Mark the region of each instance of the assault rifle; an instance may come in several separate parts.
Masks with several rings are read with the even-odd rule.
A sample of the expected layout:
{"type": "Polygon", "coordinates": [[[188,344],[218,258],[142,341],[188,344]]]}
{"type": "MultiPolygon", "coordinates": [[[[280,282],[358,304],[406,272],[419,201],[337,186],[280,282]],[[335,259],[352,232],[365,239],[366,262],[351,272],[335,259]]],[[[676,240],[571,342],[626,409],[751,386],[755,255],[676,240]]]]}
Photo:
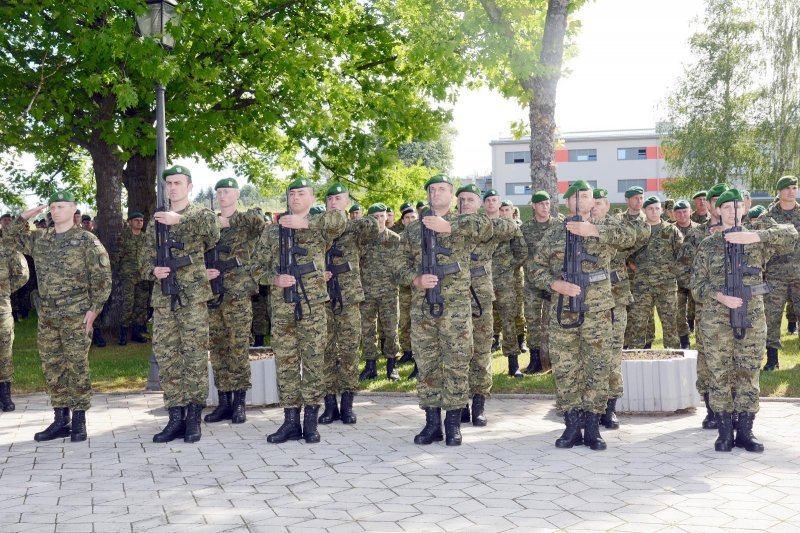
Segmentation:
{"type": "MultiPolygon", "coordinates": [[[[305,299],[310,312],[310,305],[303,282],[302,276],[316,270],[316,266],[313,262],[302,264],[297,263],[296,256],[304,256],[308,255],[308,249],[295,245],[295,229],[286,228],[279,224],[279,261],[278,274],[293,276],[297,283],[283,289],[284,303],[295,303],[294,318],[298,321],[303,318],[302,299],[305,299]],[[302,292],[302,298],[299,293],[302,292]]],[[[289,189],[286,193],[287,201],[287,210],[283,215],[292,214],[289,205],[289,189]]]]}
{"type": "Polygon", "coordinates": [[[325,258],[327,271],[331,272],[332,276],[327,282],[327,289],[329,296],[331,305],[331,309],[334,314],[340,314],[343,304],[341,287],[338,279],[338,275],[352,270],[352,266],[350,262],[346,262],[338,265],[334,263],[334,259],[344,257],[343,251],[338,248],[338,237],[333,242],[326,254],[325,258]]]}
{"type": "MultiPolygon", "coordinates": [[[[597,263],[599,257],[583,252],[584,238],[574,234],[566,229],[566,224],[571,221],[582,222],[582,217],[578,213],[574,216],[566,218],[565,223],[566,240],[562,273],[562,279],[580,287],[580,294],[568,299],[570,313],[578,313],[577,319],[571,323],[562,322],[562,317],[564,294],[559,294],[557,309],[557,319],[560,326],[564,329],[571,329],[581,326],[584,321],[584,313],[590,309],[585,302],[588,287],[595,277],[599,278],[599,274],[593,273],[585,273],[582,268],[582,262],[587,261],[591,263],[597,263]]],[[[606,275],[605,271],[600,271],[601,274],[606,275]]]]}
{"type": "MultiPolygon", "coordinates": [[[[170,307],[173,312],[179,307],[183,306],[180,295],[181,289],[177,281],[177,270],[193,263],[190,255],[179,257],[173,257],[173,249],[184,250],[184,243],[177,241],[172,234],[168,225],[160,223],[156,221],[155,225],[156,247],[156,261],[155,266],[162,267],[170,267],[170,274],[165,278],[161,279],[161,291],[163,295],[170,296],[170,307]]],[[[162,205],[156,209],[156,212],[164,212],[168,210],[162,205]]]]}
{"type": "MultiPolygon", "coordinates": [[[[226,291],[224,285],[224,276],[227,271],[241,266],[241,263],[235,255],[232,259],[224,260],[220,258],[220,253],[230,254],[232,250],[230,246],[218,244],[204,254],[204,261],[207,269],[215,269],[219,271],[219,276],[210,281],[212,292],[218,298],[207,302],[207,306],[212,309],[218,308],[222,302],[226,291]]],[[[210,205],[212,212],[215,212],[212,192],[210,198],[210,205]]]]}
{"type": "MultiPolygon", "coordinates": [[[[460,265],[456,262],[443,265],[438,265],[437,253],[448,257],[452,254],[451,249],[438,245],[436,232],[426,227],[422,222],[426,216],[430,216],[434,214],[430,206],[422,214],[420,221],[422,254],[421,274],[431,274],[437,276],[439,283],[432,288],[426,290],[425,299],[428,304],[431,316],[436,317],[441,317],[444,311],[444,300],[441,294],[441,287],[440,283],[444,276],[460,272],[460,265]]],[[[428,205],[431,205],[430,192],[428,198],[428,205]]]]}
{"type": "MultiPolygon", "coordinates": [[[[470,291],[471,297],[475,303],[476,310],[472,312],[472,318],[480,318],[483,314],[483,309],[481,303],[472,283],[470,283],[470,291]]],[[[488,274],[485,265],[475,266],[470,268],[470,279],[484,276],[488,274]]],[[[471,252],[470,257],[470,261],[476,261],[481,258],[477,252],[471,252]]],[[[458,197],[458,210],[459,214],[462,214],[463,205],[462,198],[458,197]]]]}

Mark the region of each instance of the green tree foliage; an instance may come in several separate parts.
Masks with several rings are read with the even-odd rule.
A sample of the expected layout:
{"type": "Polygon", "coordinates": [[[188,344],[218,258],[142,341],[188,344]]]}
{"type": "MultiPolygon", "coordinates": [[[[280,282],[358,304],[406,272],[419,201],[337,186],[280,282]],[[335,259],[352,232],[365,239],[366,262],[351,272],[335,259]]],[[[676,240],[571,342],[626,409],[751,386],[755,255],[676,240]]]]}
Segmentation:
{"type": "Polygon", "coordinates": [[[452,161],[453,157],[451,143],[456,131],[452,128],[445,128],[437,139],[429,141],[414,141],[400,146],[398,150],[398,154],[401,161],[407,166],[419,165],[444,173],[449,173],[452,165],[452,161]]]}

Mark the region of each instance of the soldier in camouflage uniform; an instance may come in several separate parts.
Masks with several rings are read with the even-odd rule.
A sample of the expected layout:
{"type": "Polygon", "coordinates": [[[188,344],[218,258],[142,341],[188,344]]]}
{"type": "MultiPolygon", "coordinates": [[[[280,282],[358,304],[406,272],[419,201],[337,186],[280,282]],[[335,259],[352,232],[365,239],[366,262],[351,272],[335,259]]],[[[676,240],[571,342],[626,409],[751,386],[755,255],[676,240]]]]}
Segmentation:
{"type": "MultiPolygon", "coordinates": [[[[525,331],[526,325],[524,311],[524,284],[523,267],[521,263],[513,272],[516,311],[514,317],[515,330],[519,352],[529,352],[525,340],[525,331]]],[[[520,228],[522,223],[519,217],[519,209],[515,207],[510,200],[502,200],[500,210],[500,217],[511,220],[520,228]]],[[[525,262],[523,257],[522,263],[525,262]]]]}
{"type": "Polygon", "coordinates": [[[361,206],[355,202],[348,211],[350,220],[354,220],[358,219],[363,216],[363,212],[361,206]]]}
{"type": "Polygon", "coordinates": [[[218,404],[214,411],[204,417],[204,422],[211,423],[229,419],[234,424],[244,423],[246,419],[245,402],[247,389],[251,386],[250,378],[249,345],[252,316],[251,296],[258,292],[257,285],[245,267],[249,263],[255,245],[265,226],[263,214],[258,208],[240,212],[236,208],[240,194],[238,183],[234,178],[226,178],[216,182],[215,191],[220,210],[219,221],[222,227],[214,255],[223,264],[227,263],[227,270],[220,270],[220,265],[206,264],[208,279],[212,282],[222,277],[222,290],[208,303],[209,315],[210,358],[218,393],[218,404]]]}
{"type": "MultiPolygon", "coordinates": [[[[677,298],[677,326],[681,349],[690,349],[690,329],[688,319],[688,311],[694,307],[690,289],[681,276],[677,276],[678,285],[677,298]]],[[[676,221],[675,226],[681,233],[685,239],[689,233],[699,227],[699,224],[691,220],[691,208],[688,202],[684,200],[679,200],[675,205],[674,212],[676,221]]]]}
{"type": "Polygon", "coordinates": [[[524,288],[525,316],[527,323],[527,341],[530,352],[530,363],[523,373],[530,374],[550,369],[550,363],[548,343],[549,331],[549,306],[550,291],[538,289],[531,280],[530,267],[538,245],[544,234],[551,226],[563,223],[563,216],[559,215],[552,217],[550,213],[551,201],[549,194],[545,191],[538,191],[532,195],[531,204],[534,214],[533,218],[522,224],[521,229],[528,250],[525,265],[524,288]]]}
{"type": "MultiPolygon", "coordinates": [[[[402,365],[413,361],[413,354],[410,335],[410,322],[411,286],[398,285],[399,303],[398,337],[402,355],[398,361],[397,365],[402,365]]],[[[401,205],[401,218],[398,222],[392,229],[400,236],[404,230],[406,226],[418,218],[416,210],[411,202],[406,202],[401,205]]],[[[416,364],[408,379],[414,379],[417,374],[416,364]]]]}
{"type": "Polygon", "coordinates": [[[216,245],[220,236],[220,227],[216,215],[209,209],[189,201],[192,184],[189,168],[174,165],[162,173],[170,211],[157,211],[145,230],[145,243],[139,256],[139,271],[142,278],[155,281],[151,297],[153,311],[153,351],[159,366],[159,377],[169,418],[165,429],[153,436],[153,442],[169,442],[181,436],[185,442],[198,442],[201,437],[201,417],[208,392],[209,317],[207,302],[213,298],[204,261],[204,253],[216,245]],[[177,297],[163,294],[160,282],[171,274],[170,267],[156,265],[156,222],[166,226],[174,240],[184,245],[182,249],[172,248],[173,258],[189,257],[192,261],[174,272],[178,293],[177,297]]]}
{"type": "Polygon", "coordinates": [[[329,299],[324,268],[326,251],[345,231],[348,219],[341,210],[335,209],[314,215],[308,215],[315,198],[311,181],[300,176],[288,185],[288,212],[282,215],[276,224],[267,227],[259,240],[252,266],[255,279],[271,286],[273,348],[275,352],[281,405],[284,409],[284,422],[277,431],[266,438],[269,443],[279,443],[304,438],[306,443],[320,442],[320,435],[317,428],[320,404],[325,393],[325,375],[324,356],[328,337],[326,306],[329,299]],[[293,253],[297,270],[294,274],[279,274],[281,266],[281,228],[292,230],[294,247],[305,249],[305,254],[293,253]],[[283,289],[296,288],[300,300],[296,303],[286,301],[283,289]],[[300,421],[300,409],[305,406],[302,427],[300,421]]]}
{"type": "MultiPolygon", "coordinates": [[[[772,257],[767,264],[765,278],[772,291],[765,297],[767,329],[766,347],[767,351],[767,362],[763,370],[770,371],[779,368],[778,351],[781,347],[780,334],[784,303],[790,298],[796,310],[800,306],[800,245],[796,244],[794,250],[788,253],[772,257]]],[[[796,202],[798,179],[794,176],[782,176],[777,183],[778,201],[769,207],[759,220],[766,218],[780,224],[792,224],[796,229],[800,227],[800,204],[796,202]]]]}
{"type": "Polygon", "coordinates": [[[711,218],[709,211],[709,204],[707,200],[707,191],[703,190],[697,192],[692,196],[692,200],[694,207],[691,217],[691,221],[701,225],[708,222],[711,218]]]}
{"type": "MultiPolygon", "coordinates": [[[[642,187],[634,186],[627,189],[624,194],[627,207],[626,211],[618,216],[619,221],[631,222],[638,219],[644,222],[645,218],[642,208],[644,200],[644,191],[642,187]]],[[[624,340],[624,346],[628,347],[632,341],[632,332],[630,326],[626,330],[624,340]]],[[[634,271],[628,267],[628,258],[625,259],[629,282],[633,280],[634,276],[634,271]]],[[[630,306],[628,306],[628,314],[630,311],[630,306]]],[[[645,348],[651,348],[647,344],[645,348]]]]}
{"type": "Polygon", "coordinates": [[[722,193],[715,205],[720,209],[722,229],[701,242],[694,260],[691,287],[696,300],[704,302],[701,334],[705,339],[707,350],[707,362],[710,373],[710,403],[716,415],[719,436],[715,443],[715,451],[730,452],[735,445],[751,452],[762,452],[765,448],[754,436],[752,431],[755,414],[759,408],[759,370],[766,333],[764,305],[760,290],[767,290],[760,273],[761,267],[773,257],[793,253],[798,233],[792,224],[775,224],[773,219],[767,217],[756,231],[724,232],[740,222],[736,219],[745,213],[741,194],[735,188],[722,193]],[[745,273],[742,282],[754,293],[747,302],[736,296],[725,294],[722,289],[726,284],[726,243],[743,245],[743,266],[754,268],[758,274],[745,273]],[[746,320],[752,323],[752,327],[743,328],[744,338],[737,339],[731,326],[730,310],[739,309],[747,303],[746,320]],[[734,440],[734,412],[737,413],[736,435],[734,440]]]}
{"type": "Polygon", "coordinates": [[[655,305],[662,325],[664,348],[679,348],[680,342],[677,331],[677,266],[675,261],[683,241],[682,233],[673,225],[660,219],[661,207],[658,197],[650,196],[644,203],[645,216],[650,227],[651,234],[646,246],[638,250],[629,262],[635,269],[635,275],[631,288],[634,300],[628,318],[628,328],[631,332],[631,341],[629,346],[633,348],[644,348],[647,341],[645,333],[655,305]]]}
{"type": "MultiPolygon", "coordinates": [[[[514,279],[514,272],[522,265],[527,255],[527,246],[521,231],[518,227],[513,238],[503,242],[498,242],[492,257],[492,269],[493,285],[495,292],[495,302],[502,329],[502,350],[508,361],[508,375],[521,379],[523,375],[519,368],[518,358],[520,351],[515,320],[518,313],[516,287],[514,279]]],[[[484,194],[483,205],[486,215],[491,219],[500,217],[501,200],[498,192],[494,189],[490,189],[484,194]]]]}
{"type": "Polygon", "coordinates": [[[112,281],[109,257],[104,247],[96,237],[74,225],[75,197],[70,191],[55,192],[49,199],[49,209],[55,224],[53,229],[30,231],[28,221],[41,212],[46,206],[40,206],[24,212],[15,223],[7,227],[4,242],[10,249],[32,256],[35,261],[40,295],[37,341],[48,392],[54,411],[54,422],[43,431],[34,435],[35,441],[45,441],[70,436],[71,442],[84,441],[87,437],[85,412],[90,406],[91,389],[88,355],[94,322],[110,294],[112,281]],[[72,410],[72,424],[70,428],[70,410],[72,410]]]}
{"type": "Polygon", "coordinates": [[[450,211],[454,190],[450,179],[442,174],[430,178],[425,185],[431,207],[420,221],[412,222],[403,233],[398,255],[396,278],[398,284],[413,285],[411,312],[411,333],[412,345],[419,371],[417,390],[420,406],[426,413],[426,423],[423,429],[414,439],[415,444],[427,444],[442,440],[441,410],[445,409],[445,444],[450,445],[461,445],[460,422],[463,408],[469,397],[469,363],[473,353],[469,259],[477,243],[486,241],[492,234],[492,224],[486,216],[479,214],[459,215],[450,211]],[[442,276],[426,273],[421,275],[423,226],[435,233],[437,244],[450,250],[450,255],[436,254],[437,265],[442,269],[442,276]],[[444,303],[441,308],[426,302],[426,290],[438,287],[444,303]]]}
{"type": "Polygon", "coordinates": [[[560,448],[568,448],[584,443],[593,450],[603,450],[607,445],[600,435],[599,421],[607,406],[613,330],[613,314],[614,301],[609,273],[610,263],[619,248],[630,246],[634,242],[635,232],[630,226],[613,221],[608,224],[588,221],[594,203],[592,189],[584,180],[578,180],[564,194],[571,215],[579,214],[584,221],[568,221],[565,228],[555,225],[546,232],[536,250],[530,271],[533,282],[538,288],[552,292],[550,315],[550,350],[556,387],[556,410],[565,417],[566,430],[554,445],[560,448]],[[560,324],[578,324],[580,314],[569,310],[569,297],[576,297],[582,290],[580,286],[564,280],[562,276],[567,231],[583,238],[583,251],[598,257],[596,262],[581,261],[581,270],[590,276],[584,297],[588,310],[582,313],[582,323],[576,327],[564,328],[560,324]],[[585,426],[585,435],[581,434],[581,426],[585,426]]]}
{"type": "Polygon", "coordinates": [[[12,315],[11,294],[21,288],[28,280],[30,275],[27,262],[24,255],[3,245],[0,248],[0,410],[6,412],[15,410],[15,405],[12,400],[11,391],[11,386],[14,370],[13,366],[12,349],[14,337],[14,320],[12,315]]]}
{"type": "Polygon", "coordinates": [[[141,280],[139,272],[138,259],[145,242],[145,236],[142,231],[144,220],[143,213],[133,212],[128,215],[128,228],[123,230],[120,236],[117,247],[118,253],[114,270],[118,272],[122,286],[123,307],[118,344],[123,345],[127,344],[129,328],[131,338],[134,342],[143,343],[148,341],[141,335],[146,331],[147,311],[152,282],[141,280]]]}
{"type": "MultiPolygon", "coordinates": [[[[333,241],[328,255],[338,273],[334,280],[332,271],[326,270],[330,303],[325,306],[327,318],[327,340],[324,356],[325,374],[325,409],[318,419],[318,423],[329,424],[338,419],[345,424],[354,424],[358,421],[353,409],[353,400],[358,387],[359,345],[361,337],[361,306],[364,299],[364,292],[361,281],[360,253],[365,244],[379,237],[379,226],[375,217],[368,216],[355,220],[348,220],[344,233],[333,241]],[[337,403],[337,395],[341,395],[341,408],[337,403]]],[[[330,185],[326,193],[327,210],[346,211],[350,202],[349,191],[339,182],[330,185]]]]}

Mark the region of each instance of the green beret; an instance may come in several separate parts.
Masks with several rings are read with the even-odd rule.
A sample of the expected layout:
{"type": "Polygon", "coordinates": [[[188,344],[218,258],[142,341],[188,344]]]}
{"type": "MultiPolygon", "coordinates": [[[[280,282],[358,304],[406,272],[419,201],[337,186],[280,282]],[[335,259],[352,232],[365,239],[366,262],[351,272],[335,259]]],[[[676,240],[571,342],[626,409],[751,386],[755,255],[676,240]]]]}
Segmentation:
{"type": "Polygon", "coordinates": [[[598,188],[593,190],[593,198],[596,199],[607,198],[608,193],[607,189],[602,188],[598,188]]]}
{"type": "Polygon", "coordinates": [[[349,213],[353,213],[361,210],[361,206],[359,204],[355,203],[349,208],[349,213]]]}
{"type": "Polygon", "coordinates": [[[728,189],[728,185],[725,183],[718,183],[708,190],[706,195],[706,199],[709,200],[714,197],[718,197],[728,189]]]}
{"type": "Polygon", "coordinates": [[[386,212],[387,208],[383,203],[375,203],[371,205],[370,205],[367,212],[369,214],[377,213],[382,212],[386,212]]]}
{"type": "Polygon", "coordinates": [[[502,200],[501,205],[501,207],[504,207],[513,206],[513,202],[512,202],[509,200],[502,200]]]}
{"type": "Polygon", "coordinates": [[[475,184],[467,184],[459,188],[456,192],[456,196],[460,195],[463,192],[467,192],[475,194],[481,197],[481,192],[475,184]]]}
{"type": "Polygon", "coordinates": [[[9,213],[6,213],[1,216],[0,215],[0,219],[10,218],[13,216],[9,213]]]}
{"type": "Polygon", "coordinates": [[[386,206],[386,212],[389,213],[394,213],[393,208],[390,206],[386,206]]]}
{"type": "Polygon", "coordinates": [[[577,180],[568,188],[564,195],[564,199],[571,197],[575,192],[580,191],[585,191],[592,190],[589,184],[584,180],[577,180]]]}
{"type": "Polygon", "coordinates": [[[625,191],[624,196],[627,200],[628,199],[636,195],[643,195],[645,190],[641,187],[638,186],[634,186],[629,188],[625,191]]]}
{"type": "Polygon", "coordinates": [[[422,201],[418,201],[416,204],[416,209],[419,209],[425,207],[425,203],[422,201]]]}
{"type": "Polygon", "coordinates": [[[766,208],[762,205],[758,205],[753,207],[748,211],[748,217],[751,219],[755,219],[757,218],[766,211],[766,208]]]}
{"type": "Polygon", "coordinates": [[[690,206],[687,200],[677,200],[679,201],[675,202],[673,210],[677,210],[688,209],[690,206]]]}
{"type": "Polygon", "coordinates": [[[485,200],[489,197],[494,196],[500,196],[499,192],[495,189],[491,188],[493,189],[488,189],[483,195],[483,200],[485,200]]]}
{"type": "Polygon", "coordinates": [[[731,188],[722,193],[718,198],[715,204],[716,207],[719,207],[725,203],[735,201],[742,201],[743,199],[739,189],[731,188]]]}
{"type": "Polygon", "coordinates": [[[326,192],[326,197],[335,195],[343,193],[349,192],[347,188],[339,182],[335,182],[329,187],[326,192]]]}
{"type": "Polygon", "coordinates": [[[128,214],[128,220],[136,219],[139,218],[143,219],[144,217],[142,213],[138,212],[133,212],[128,214]]]}
{"type": "Polygon", "coordinates": [[[57,202],[75,202],[75,198],[73,192],[64,190],[66,191],[59,191],[55,192],[49,197],[48,204],[51,204],[57,202]]]}
{"type": "Polygon", "coordinates": [[[792,185],[798,185],[798,178],[794,176],[790,175],[782,176],[778,181],[776,185],[776,190],[781,190],[792,185]]]}
{"type": "Polygon", "coordinates": [[[699,198],[706,198],[707,192],[706,190],[702,190],[697,192],[690,198],[693,200],[699,198]]]}
{"type": "Polygon", "coordinates": [[[653,204],[660,204],[660,200],[655,196],[649,196],[648,198],[644,200],[643,207],[645,208],[653,204]]]}
{"type": "Polygon", "coordinates": [[[542,190],[534,193],[531,198],[531,203],[539,203],[550,199],[550,194],[546,191],[542,190]]]}
{"type": "Polygon", "coordinates": [[[405,213],[414,211],[414,206],[410,201],[409,203],[408,201],[401,204],[400,209],[401,214],[404,215],[405,213]]]}
{"type": "Polygon", "coordinates": [[[179,165],[175,165],[166,169],[162,172],[162,178],[166,178],[168,176],[180,174],[185,175],[191,178],[191,174],[189,169],[187,167],[179,165]]]}
{"type": "Polygon", "coordinates": [[[438,174],[429,178],[423,187],[427,190],[430,185],[440,183],[446,183],[452,185],[452,181],[451,178],[443,174],[438,174]]]}
{"type": "Polygon", "coordinates": [[[314,215],[326,212],[326,207],[323,205],[319,204],[315,204],[310,208],[309,213],[310,215],[314,215]]]}
{"type": "Polygon", "coordinates": [[[300,189],[301,188],[312,187],[311,181],[305,177],[299,177],[290,182],[288,186],[288,190],[300,189]]]}
{"type": "Polygon", "coordinates": [[[221,188],[228,188],[239,189],[238,183],[236,179],[232,178],[226,178],[218,181],[215,185],[214,190],[221,188]]]}

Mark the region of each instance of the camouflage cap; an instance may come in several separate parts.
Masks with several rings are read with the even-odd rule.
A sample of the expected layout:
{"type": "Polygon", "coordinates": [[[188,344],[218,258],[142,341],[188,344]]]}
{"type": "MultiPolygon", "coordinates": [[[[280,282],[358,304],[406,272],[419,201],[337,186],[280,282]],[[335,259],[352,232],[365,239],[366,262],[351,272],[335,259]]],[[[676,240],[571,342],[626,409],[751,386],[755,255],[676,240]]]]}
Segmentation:
{"type": "Polygon", "coordinates": [[[699,198],[706,198],[707,192],[706,190],[700,190],[693,195],[691,199],[693,200],[699,198]]]}
{"type": "Polygon", "coordinates": [[[221,188],[228,188],[239,189],[239,186],[237,180],[233,178],[225,178],[218,181],[215,185],[214,190],[221,188]]]}
{"type": "Polygon", "coordinates": [[[191,179],[191,172],[187,167],[179,165],[175,165],[166,169],[162,172],[162,180],[169,176],[174,175],[179,175],[177,174],[185,175],[191,179]]]}
{"type": "Polygon", "coordinates": [[[404,215],[405,213],[414,211],[414,207],[412,203],[410,202],[404,202],[400,207],[400,213],[404,215]]]}
{"type": "Polygon", "coordinates": [[[598,199],[607,198],[608,194],[608,190],[603,188],[593,189],[593,197],[594,199],[598,199]]]}
{"type": "Polygon", "coordinates": [[[309,187],[312,187],[312,183],[308,178],[304,177],[298,177],[289,183],[287,190],[291,190],[309,187]]]}
{"type": "Polygon", "coordinates": [[[58,191],[51,194],[48,200],[48,205],[57,202],[75,202],[74,194],[71,191],[65,190],[63,191],[58,191]]]}
{"type": "Polygon", "coordinates": [[[353,213],[357,211],[361,211],[362,209],[360,205],[356,203],[355,203],[349,208],[348,212],[351,213],[353,213]]]}
{"type": "Polygon", "coordinates": [[[531,198],[531,203],[539,203],[551,199],[551,198],[548,192],[543,190],[541,190],[534,193],[531,198]]]}
{"type": "Polygon", "coordinates": [[[743,199],[739,189],[731,188],[722,193],[718,198],[715,204],[716,207],[719,207],[725,203],[736,201],[742,201],[743,199]]]}
{"type": "Polygon", "coordinates": [[[631,198],[634,196],[639,195],[643,195],[645,190],[641,187],[637,186],[632,186],[625,191],[624,196],[627,199],[631,198]]]}
{"type": "Polygon", "coordinates": [[[655,196],[649,196],[648,198],[644,200],[643,207],[645,208],[653,204],[659,204],[660,206],[660,200],[655,196]]]}
{"type": "Polygon", "coordinates": [[[794,176],[790,175],[785,175],[778,180],[776,186],[776,190],[781,190],[788,187],[792,185],[798,185],[798,178],[794,176]]]}
{"type": "Polygon", "coordinates": [[[499,192],[496,189],[490,188],[483,195],[483,200],[485,200],[489,197],[494,196],[500,196],[499,192]]]}
{"type": "Polygon", "coordinates": [[[426,191],[430,185],[440,183],[445,183],[453,185],[451,178],[443,174],[438,174],[431,177],[426,181],[424,187],[426,191]]]}
{"type": "Polygon", "coordinates": [[[130,212],[128,216],[128,220],[137,219],[139,218],[143,220],[144,216],[142,213],[138,212],[130,212]]]}
{"type": "Polygon", "coordinates": [[[310,215],[314,215],[326,212],[326,207],[323,205],[319,204],[315,204],[310,208],[309,213],[310,215]]]}
{"type": "Polygon", "coordinates": [[[335,195],[343,193],[349,192],[345,186],[339,182],[335,182],[327,189],[326,193],[326,197],[335,195]]]}
{"type": "Polygon", "coordinates": [[[724,192],[728,189],[728,185],[725,183],[718,183],[712,187],[707,191],[706,198],[708,200],[715,197],[718,197],[724,192]]]}
{"type": "Polygon", "coordinates": [[[385,204],[379,202],[373,204],[369,206],[367,213],[370,214],[382,212],[386,212],[387,208],[385,204]]]}
{"type": "Polygon", "coordinates": [[[463,192],[467,192],[475,194],[481,197],[481,192],[475,184],[466,184],[459,188],[456,192],[456,196],[460,195],[463,192]]]}
{"type": "Polygon", "coordinates": [[[673,209],[675,211],[684,209],[688,209],[690,206],[688,201],[682,199],[675,202],[673,209]]]}

